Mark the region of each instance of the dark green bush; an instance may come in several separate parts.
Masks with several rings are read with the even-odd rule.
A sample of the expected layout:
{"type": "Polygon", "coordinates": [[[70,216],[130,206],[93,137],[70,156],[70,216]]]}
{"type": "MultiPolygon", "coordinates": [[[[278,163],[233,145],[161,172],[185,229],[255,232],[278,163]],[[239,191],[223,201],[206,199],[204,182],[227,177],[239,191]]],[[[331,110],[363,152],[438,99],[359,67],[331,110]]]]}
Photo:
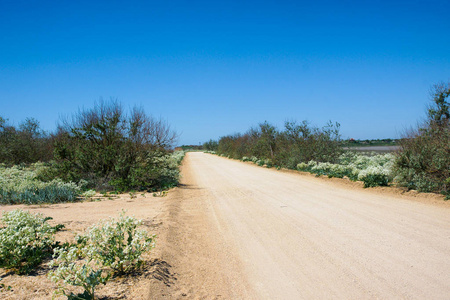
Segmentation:
{"type": "Polygon", "coordinates": [[[49,161],[52,157],[52,137],[40,129],[38,121],[32,118],[28,118],[22,123],[17,128],[8,124],[6,120],[0,116],[0,163],[4,163],[9,166],[19,164],[25,163],[27,164],[39,161],[49,161]]]}
{"type": "Polygon", "coordinates": [[[364,187],[366,188],[370,187],[383,186],[388,186],[389,180],[388,176],[380,174],[369,174],[365,176],[359,179],[364,182],[364,187]]]}
{"type": "Polygon", "coordinates": [[[440,84],[435,86],[432,91],[432,103],[428,111],[428,120],[421,126],[418,129],[408,132],[400,142],[401,148],[397,156],[396,163],[396,180],[398,185],[425,192],[440,192],[450,196],[450,116],[448,99],[450,95],[450,84],[440,84]]]}
{"type": "Polygon", "coordinates": [[[164,165],[159,158],[167,154],[177,136],[163,120],[156,120],[145,114],[142,108],[134,108],[128,117],[117,101],[101,102],[97,104],[91,109],[80,110],[70,121],[66,120],[60,125],[55,140],[55,156],[60,175],[66,180],[76,181],[83,179],[88,180],[88,187],[100,190],[139,190],[166,187],[168,179],[163,169],[164,165]]]}

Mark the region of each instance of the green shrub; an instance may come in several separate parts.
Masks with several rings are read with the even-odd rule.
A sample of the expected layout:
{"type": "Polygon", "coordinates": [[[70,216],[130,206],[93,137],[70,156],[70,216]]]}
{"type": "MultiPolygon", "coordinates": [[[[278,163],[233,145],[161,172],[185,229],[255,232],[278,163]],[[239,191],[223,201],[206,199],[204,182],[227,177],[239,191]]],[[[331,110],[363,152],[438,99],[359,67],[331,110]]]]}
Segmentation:
{"type": "Polygon", "coordinates": [[[265,159],[264,161],[264,165],[268,168],[272,168],[273,167],[273,163],[271,159],[265,159]]]}
{"type": "Polygon", "coordinates": [[[62,122],[55,137],[55,157],[59,170],[59,176],[66,181],[78,181],[82,179],[88,180],[88,187],[101,191],[116,189],[122,191],[150,189],[168,185],[167,178],[162,169],[164,165],[159,164],[158,158],[169,154],[169,151],[177,137],[168,124],[162,120],[157,120],[146,114],[142,108],[134,107],[127,116],[119,102],[114,100],[107,102],[101,101],[95,104],[93,108],[80,110],[69,119],[62,122]]]}
{"type": "Polygon", "coordinates": [[[50,263],[50,267],[56,267],[56,269],[49,272],[48,276],[53,282],[58,283],[63,282],[63,284],[82,287],[84,291],[82,294],[76,295],[72,293],[67,294],[63,286],[60,285],[55,294],[61,293],[71,299],[95,299],[95,290],[98,285],[107,283],[111,276],[94,258],[87,247],[80,247],[72,244],[71,246],[55,249],[54,254],[54,260],[50,263]]]}
{"type": "Polygon", "coordinates": [[[1,222],[7,226],[0,228],[0,267],[10,269],[19,274],[25,274],[30,272],[47,257],[51,256],[52,249],[55,245],[54,240],[54,234],[64,226],[58,225],[53,227],[46,222],[52,218],[45,218],[40,214],[32,214],[28,212],[20,210],[16,210],[9,212],[3,212],[1,222]]]}
{"type": "Polygon", "coordinates": [[[144,230],[138,228],[142,222],[132,217],[126,216],[123,211],[117,220],[111,218],[110,220],[101,222],[88,229],[86,235],[77,237],[78,243],[87,247],[94,258],[104,266],[109,267],[114,270],[115,273],[122,274],[140,267],[142,263],[142,254],[151,250],[154,246],[155,235],[150,235],[144,230]]]}
{"type": "Polygon", "coordinates": [[[96,195],[97,194],[95,190],[89,189],[91,190],[88,190],[82,193],[81,196],[85,198],[86,199],[90,199],[96,195]]]}
{"type": "Polygon", "coordinates": [[[48,203],[67,202],[74,201],[81,194],[81,187],[73,182],[66,183],[59,179],[55,179],[45,182],[38,179],[39,169],[40,164],[29,167],[25,167],[15,166],[10,168],[2,167],[0,165],[0,204],[33,204],[48,203]]]}
{"type": "Polygon", "coordinates": [[[398,152],[395,167],[396,177],[396,181],[398,185],[425,192],[440,192],[446,195],[450,195],[450,184],[447,180],[450,176],[450,106],[448,99],[450,96],[450,84],[440,84],[433,87],[431,95],[432,99],[432,103],[428,111],[428,120],[418,128],[406,133],[400,143],[402,149],[398,152]]]}
{"type": "Polygon", "coordinates": [[[135,270],[141,266],[143,261],[142,255],[150,250],[154,247],[155,235],[149,235],[145,230],[137,228],[142,224],[140,220],[127,216],[122,212],[119,216],[118,221],[112,218],[108,220],[104,220],[88,229],[84,235],[80,235],[76,237],[76,244],[66,247],[62,247],[54,251],[54,259],[50,265],[56,269],[48,274],[49,278],[56,283],[64,283],[62,284],[82,287],[84,291],[82,295],[67,294],[64,285],[59,286],[59,292],[73,299],[80,297],[84,299],[94,299],[96,287],[101,284],[106,284],[109,279],[114,275],[120,275],[135,270]]]}
{"type": "Polygon", "coordinates": [[[39,161],[49,161],[52,156],[52,148],[53,148],[51,136],[47,133],[40,129],[39,122],[32,118],[28,118],[17,127],[8,124],[7,120],[0,116],[0,163],[4,163],[10,166],[12,165],[26,163],[33,163],[39,161]]]}
{"type": "Polygon", "coordinates": [[[141,160],[131,169],[126,178],[119,178],[109,181],[110,185],[114,187],[116,191],[125,191],[129,190],[133,187],[139,190],[159,191],[173,187],[178,184],[180,174],[179,171],[179,165],[184,157],[185,153],[184,151],[177,151],[171,154],[159,151],[148,154],[145,160],[141,160]]]}
{"type": "Polygon", "coordinates": [[[381,174],[368,174],[368,175],[361,177],[360,180],[364,182],[364,186],[365,188],[370,187],[383,186],[387,186],[389,182],[389,178],[385,175],[381,174]]]}

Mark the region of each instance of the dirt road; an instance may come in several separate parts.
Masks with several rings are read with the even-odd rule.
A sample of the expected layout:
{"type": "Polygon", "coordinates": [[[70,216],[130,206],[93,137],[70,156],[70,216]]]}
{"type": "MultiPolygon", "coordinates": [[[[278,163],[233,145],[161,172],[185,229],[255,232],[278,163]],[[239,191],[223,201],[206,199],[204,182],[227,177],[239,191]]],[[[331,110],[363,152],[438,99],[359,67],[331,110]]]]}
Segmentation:
{"type": "Polygon", "coordinates": [[[268,169],[203,153],[188,153],[184,161],[182,186],[169,195],[164,221],[167,227],[160,240],[161,258],[173,267],[165,273],[166,285],[154,285],[152,298],[259,299],[374,299],[450,299],[450,206],[405,199],[398,196],[343,186],[308,176],[268,169]]]}

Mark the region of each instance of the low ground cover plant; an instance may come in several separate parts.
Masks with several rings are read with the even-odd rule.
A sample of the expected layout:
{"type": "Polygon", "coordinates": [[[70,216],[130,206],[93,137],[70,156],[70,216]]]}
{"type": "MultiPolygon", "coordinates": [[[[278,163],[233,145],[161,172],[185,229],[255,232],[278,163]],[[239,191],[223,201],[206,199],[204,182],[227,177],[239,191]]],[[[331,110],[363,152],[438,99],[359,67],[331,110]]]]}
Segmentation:
{"type": "Polygon", "coordinates": [[[387,186],[393,179],[393,167],[395,160],[395,154],[380,154],[368,155],[358,154],[351,152],[346,152],[340,156],[335,164],[329,163],[322,163],[314,161],[310,161],[307,163],[301,163],[297,165],[297,170],[309,172],[319,175],[325,175],[331,178],[332,177],[342,178],[345,176],[354,181],[359,180],[364,182],[364,187],[387,186]]]}
{"type": "Polygon", "coordinates": [[[82,186],[73,182],[64,182],[60,179],[56,178],[46,181],[41,180],[40,175],[46,167],[45,165],[38,163],[28,167],[24,166],[16,166],[10,167],[0,166],[0,204],[35,204],[48,203],[67,202],[74,201],[82,193],[82,186]]]}
{"type": "Polygon", "coordinates": [[[46,222],[51,219],[40,214],[32,214],[29,212],[21,210],[16,210],[2,213],[1,221],[4,226],[0,228],[0,267],[11,270],[16,273],[21,274],[25,274],[29,273],[46,258],[51,257],[53,248],[57,246],[54,239],[55,233],[64,227],[61,225],[52,226],[46,222]]]}
{"type": "MultiPolygon", "coordinates": [[[[365,187],[386,186],[394,180],[394,167],[396,156],[390,153],[385,154],[367,153],[359,153],[348,151],[339,156],[336,160],[336,163],[323,162],[319,162],[312,160],[297,164],[297,170],[312,173],[318,176],[324,175],[330,177],[342,178],[346,177],[353,181],[362,181],[365,187]]],[[[274,165],[270,159],[261,160],[254,156],[250,157],[243,156],[242,161],[252,162],[260,166],[272,167],[274,165]]],[[[280,166],[276,166],[278,170],[280,166]]]]}
{"type": "MultiPolygon", "coordinates": [[[[16,210],[2,213],[0,232],[0,267],[22,275],[31,273],[44,260],[53,257],[49,265],[52,269],[48,274],[49,278],[59,285],[56,294],[66,295],[70,299],[95,299],[95,290],[98,285],[107,283],[112,277],[126,275],[140,268],[143,263],[143,254],[155,247],[155,236],[140,228],[143,222],[130,216],[126,216],[124,211],[115,219],[104,220],[86,230],[84,234],[76,236],[74,244],[65,243],[61,245],[55,242],[54,236],[56,232],[62,229],[63,225],[50,226],[47,222],[51,218],[21,210],[16,210]],[[75,294],[66,291],[68,285],[83,288],[83,293],[75,294]]],[[[1,289],[11,289],[3,284],[0,284],[1,289]]]]}
{"type": "Polygon", "coordinates": [[[54,251],[54,255],[55,259],[51,262],[50,267],[56,267],[56,269],[50,272],[48,276],[54,282],[59,284],[58,289],[54,294],[61,294],[66,296],[70,299],[95,299],[95,290],[98,285],[107,283],[111,276],[94,258],[92,253],[85,247],[80,247],[76,245],[69,245],[71,246],[59,248],[54,251]],[[66,292],[65,285],[80,287],[83,289],[83,293],[77,295],[75,294],[66,292]]]}
{"type": "Polygon", "coordinates": [[[60,284],[58,292],[73,299],[79,298],[86,299],[94,299],[96,287],[101,284],[105,284],[114,276],[118,276],[125,275],[141,267],[143,262],[142,255],[152,249],[155,245],[155,236],[140,228],[142,222],[130,216],[125,216],[125,212],[122,212],[117,219],[104,220],[86,230],[85,234],[76,237],[76,243],[68,246],[57,249],[54,253],[54,259],[51,264],[55,269],[49,273],[50,280],[60,284]],[[84,293],[77,295],[66,292],[66,285],[82,287],[84,293]]]}
{"type": "Polygon", "coordinates": [[[88,252],[92,254],[93,258],[104,266],[112,269],[115,274],[124,274],[140,267],[142,263],[142,254],[150,250],[154,247],[155,235],[150,235],[144,230],[139,228],[143,222],[130,216],[125,216],[125,212],[122,212],[116,220],[112,218],[102,221],[88,229],[85,235],[77,236],[77,244],[87,248],[88,252]]]}

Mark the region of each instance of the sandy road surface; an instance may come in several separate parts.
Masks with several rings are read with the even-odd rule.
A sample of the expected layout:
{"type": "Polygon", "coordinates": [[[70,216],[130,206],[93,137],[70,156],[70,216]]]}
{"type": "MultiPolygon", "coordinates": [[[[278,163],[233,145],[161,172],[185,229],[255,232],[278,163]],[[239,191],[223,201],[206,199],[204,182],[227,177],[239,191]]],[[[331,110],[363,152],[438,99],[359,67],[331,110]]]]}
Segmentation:
{"type": "Polygon", "coordinates": [[[166,219],[167,231],[161,256],[175,266],[176,283],[157,292],[153,286],[154,298],[174,298],[263,299],[369,299],[373,298],[392,299],[450,299],[450,210],[448,205],[437,205],[404,199],[391,195],[378,194],[360,189],[351,189],[310,177],[268,169],[203,153],[188,153],[183,165],[183,186],[177,189],[167,203],[166,219]]]}

